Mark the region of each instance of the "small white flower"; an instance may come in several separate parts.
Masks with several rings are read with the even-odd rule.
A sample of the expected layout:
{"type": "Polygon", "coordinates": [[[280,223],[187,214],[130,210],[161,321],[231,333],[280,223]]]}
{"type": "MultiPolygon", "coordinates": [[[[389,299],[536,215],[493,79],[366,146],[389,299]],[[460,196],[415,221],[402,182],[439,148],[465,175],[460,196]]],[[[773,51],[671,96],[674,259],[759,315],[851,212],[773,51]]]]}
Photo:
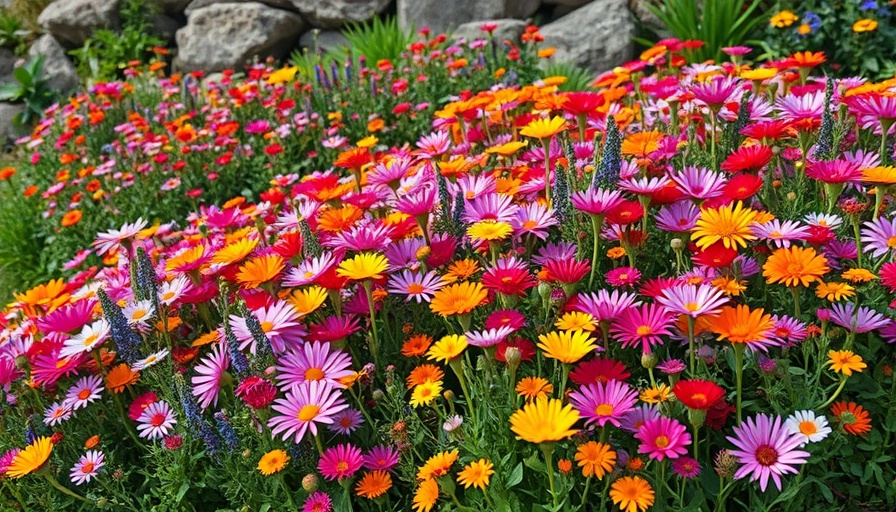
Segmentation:
{"type": "Polygon", "coordinates": [[[816,416],[815,412],[810,410],[795,411],[785,422],[785,427],[788,431],[797,436],[801,439],[801,446],[805,446],[808,442],[814,443],[825,439],[832,431],[825,416],[816,416]]]}

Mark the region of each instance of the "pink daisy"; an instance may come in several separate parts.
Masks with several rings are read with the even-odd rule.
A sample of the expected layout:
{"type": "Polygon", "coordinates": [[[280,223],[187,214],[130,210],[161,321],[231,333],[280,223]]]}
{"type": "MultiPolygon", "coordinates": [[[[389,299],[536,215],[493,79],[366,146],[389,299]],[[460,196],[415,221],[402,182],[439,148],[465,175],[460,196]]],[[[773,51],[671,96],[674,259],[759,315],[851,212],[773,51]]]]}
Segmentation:
{"type": "Polygon", "coordinates": [[[363,466],[363,459],[361,449],[351,444],[341,444],[334,447],[329,448],[322,454],[318,464],[318,468],[325,480],[330,481],[338,479],[350,478],[363,466]]]}
{"type": "Polygon", "coordinates": [[[334,421],[328,428],[328,430],[344,435],[349,435],[360,427],[364,422],[363,414],[359,411],[350,407],[332,416],[334,421]]]}
{"type": "Polygon", "coordinates": [[[378,470],[389,471],[399,463],[399,452],[395,450],[392,446],[374,446],[363,455],[363,465],[365,469],[372,470],[378,470]]]}
{"type": "Polygon", "coordinates": [[[419,305],[422,301],[429,302],[435,293],[444,286],[441,276],[432,271],[425,273],[408,270],[390,275],[387,291],[399,295],[405,296],[405,302],[410,302],[413,298],[419,305]]]}
{"type": "Polygon", "coordinates": [[[674,419],[663,417],[646,420],[633,437],[642,442],[637,453],[648,454],[649,458],[661,461],[667,458],[674,459],[687,453],[687,447],[691,442],[691,437],[684,425],[674,419]]]}
{"type": "Polygon", "coordinates": [[[43,423],[49,426],[55,426],[71,418],[73,413],[73,410],[65,401],[52,404],[45,409],[43,423]]]}
{"type": "Polygon", "coordinates": [[[695,285],[685,283],[665,289],[662,295],[657,297],[657,301],[674,313],[687,315],[693,318],[703,315],[709,315],[718,313],[728,300],[722,291],[709,284],[695,285]]]}
{"type": "Polygon", "coordinates": [[[571,393],[569,397],[571,403],[581,414],[585,419],[587,424],[595,423],[602,427],[608,422],[617,427],[620,427],[620,419],[633,408],[637,399],[637,392],[624,382],[613,380],[606,383],[597,383],[583,386],[577,391],[571,393]]]}
{"type": "Polygon", "coordinates": [[[781,417],[760,414],[753,418],[748,418],[739,426],[734,428],[734,435],[725,438],[737,448],[729,452],[743,465],[735,473],[734,478],[739,479],[749,476],[751,481],[759,480],[761,491],[765,492],[770,476],[778,490],[782,490],[781,475],[788,473],[797,474],[798,470],[794,466],[806,463],[810,454],[798,449],[802,439],[790,433],[782,424],[781,417]]]}
{"type": "Polygon", "coordinates": [[[687,479],[692,479],[698,477],[701,471],[701,467],[699,462],[693,458],[688,456],[683,456],[676,459],[672,462],[672,468],[674,473],[680,477],[687,479]]]}
{"type": "Polygon", "coordinates": [[[286,394],[285,398],[277,399],[271,409],[281,414],[271,418],[268,422],[268,426],[272,428],[272,435],[281,434],[284,441],[292,437],[297,445],[301,442],[306,432],[310,432],[315,437],[318,433],[318,424],[331,425],[334,421],[333,416],[348,407],[340,392],[328,380],[309,380],[305,384],[293,386],[286,394]]]}
{"type": "Polygon", "coordinates": [[[70,476],[72,483],[79,485],[89,481],[98,475],[99,469],[105,465],[105,458],[103,452],[96,450],[88,450],[71,469],[70,476]]]}
{"type": "Polygon", "coordinates": [[[515,235],[521,237],[526,234],[530,234],[538,239],[545,240],[549,233],[548,228],[560,224],[554,215],[553,210],[544,205],[537,203],[531,203],[520,208],[515,217],[511,222],[515,235]]]}
{"type": "Polygon", "coordinates": [[[353,374],[351,356],[345,352],[331,347],[330,343],[306,342],[302,347],[288,353],[280,358],[276,366],[278,374],[276,379],[281,389],[285,390],[309,381],[322,381],[327,382],[335,388],[344,388],[340,380],[353,374]]]}
{"type": "Polygon", "coordinates": [[[67,392],[65,402],[73,411],[83,408],[101,397],[101,393],[104,389],[103,380],[99,375],[91,375],[89,376],[80,378],[67,392]]]}
{"type": "Polygon", "coordinates": [[[638,308],[630,308],[614,321],[611,328],[611,333],[619,339],[624,347],[629,347],[639,344],[645,354],[650,352],[652,347],[663,343],[661,335],[672,335],[670,328],[675,323],[676,317],[664,307],[657,304],[645,304],[638,308]]]}
{"type": "Polygon", "coordinates": [[[307,498],[302,508],[302,512],[332,512],[333,508],[331,499],[328,494],[320,491],[316,491],[307,498]]]}
{"type": "Polygon", "coordinates": [[[191,380],[193,387],[192,394],[197,397],[200,407],[204,410],[211,405],[217,405],[218,396],[220,389],[220,381],[230,364],[228,349],[224,343],[216,343],[212,350],[195,368],[196,373],[191,380]]]}
{"type": "Polygon", "coordinates": [[[641,272],[637,269],[633,267],[619,267],[604,274],[608,284],[615,287],[630,286],[637,284],[641,277],[641,272]]]}
{"type": "Polygon", "coordinates": [[[163,401],[157,401],[146,407],[141,415],[137,420],[138,424],[137,429],[141,438],[160,439],[168,435],[171,428],[177,424],[174,413],[168,404],[163,401]]]}
{"type": "MultiPolygon", "coordinates": [[[[262,330],[270,341],[272,349],[278,354],[284,352],[287,347],[297,345],[307,333],[299,322],[299,315],[291,304],[282,300],[276,300],[270,305],[251,312],[257,319],[261,325],[262,330]]],[[[255,355],[257,348],[256,343],[246,323],[246,319],[237,315],[230,315],[230,323],[233,331],[240,343],[239,348],[244,351],[248,346],[251,354],[255,355]]]]}

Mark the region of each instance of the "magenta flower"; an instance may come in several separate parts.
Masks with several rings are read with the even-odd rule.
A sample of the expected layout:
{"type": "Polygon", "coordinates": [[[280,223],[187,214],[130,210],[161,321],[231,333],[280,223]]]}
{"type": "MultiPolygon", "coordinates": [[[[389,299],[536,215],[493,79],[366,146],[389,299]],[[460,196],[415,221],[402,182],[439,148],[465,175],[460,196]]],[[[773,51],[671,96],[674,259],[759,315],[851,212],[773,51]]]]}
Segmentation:
{"type": "Polygon", "coordinates": [[[524,315],[517,311],[512,309],[505,309],[496,311],[488,316],[485,321],[485,329],[497,329],[505,326],[510,327],[512,331],[516,331],[526,326],[526,319],[524,315]]]}
{"type": "Polygon", "coordinates": [[[609,285],[616,287],[627,286],[633,286],[638,283],[641,277],[641,273],[637,268],[631,267],[619,267],[609,271],[604,275],[609,285]]]}
{"type": "Polygon", "coordinates": [[[320,491],[315,491],[305,501],[302,508],[302,512],[332,512],[333,508],[332,501],[328,494],[320,491]]]}
{"type": "Polygon", "coordinates": [[[312,258],[303,262],[288,272],[282,283],[284,287],[298,287],[313,283],[341,260],[341,254],[337,257],[334,253],[325,251],[320,256],[312,258]]]}
{"type": "Polygon", "coordinates": [[[792,434],[782,425],[781,417],[760,414],[753,418],[746,419],[742,425],[734,428],[735,435],[726,437],[737,449],[729,451],[742,465],[735,473],[734,478],[739,479],[749,476],[751,481],[759,480],[761,491],[765,492],[770,476],[778,490],[782,490],[781,475],[788,473],[797,474],[798,470],[794,466],[806,463],[810,453],[797,449],[801,441],[799,437],[792,434]]]}
{"type": "Polygon", "coordinates": [[[623,312],[632,307],[641,305],[641,302],[637,300],[637,295],[626,291],[614,290],[612,292],[602,289],[594,293],[586,294],[577,296],[577,302],[574,307],[574,310],[590,314],[594,317],[596,322],[608,322],[613,320],[620,316],[623,312]]]}
{"type": "Polygon", "coordinates": [[[646,420],[633,436],[641,442],[637,453],[648,454],[649,458],[661,461],[666,458],[675,459],[687,453],[687,446],[691,444],[691,437],[684,425],[674,419],[663,417],[646,420]]]}
{"type": "Polygon", "coordinates": [[[571,197],[571,201],[574,207],[579,210],[594,215],[603,215],[613,208],[622,203],[624,199],[621,193],[617,190],[605,190],[592,187],[585,190],[574,193],[571,197]]]}
{"type": "MultiPolygon", "coordinates": [[[[297,345],[308,333],[299,321],[299,315],[291,304],[283,300],[276,300],[272,304],[251,312],[259,322],[265,335],[269,339],[273,351],[277,354],[283,353],[287,347],[297,345]]],[[[230,315],[229,320],[234,333],[240,343],[239,347],[242,351],[248,347],[251,354],[255,355],[257,348],[255,340],[248,328],[245,318],[235,315],[230,315]]]]}
{"type": "Polygon", "coordinates": [[[370,470],[376,470],[391,471],[393,467],[398,464],[400,456],[398,451],[391,446],[387,446],[379,445],[372,448],[363,455],[363,468],[370,470]]]}
{"type": "Polygon", "coordinates": [[[70,474],[71,481],[76,485],[80,485],[87,482],[98,475],[99,469],[105,465],[105,461],[104,454],[98,450],[88,450],[71,469],[70,474]]]}
{"type": "Polygon", "coordinates": [[[878,258],[891,252],[896,245],[896,218],[886,219],[882,216],[874,220],[865,222],[861,231],[861,242],[864,244],[863,249],[865,253],[870,253],[874,258],[878,258]]]}
{"type": "Polygon", "coordinates": [[[310,381],[325,381],[335,388],[345,388],[340,380],[354,374],[350,355],[339,349],[331,349],[330,343],[306,342],[302,347],[289,352],[280,358],[275,367],[278,373],[276,379],[281,389],[287,390],[297,385],[301,385],[310,381]]]}
{"type": "Polygon", "coordinates": [[[811,162],[806,169],[806,176],[830,184],[843,184],[849,182],[859,181],[862,177],[862,167],[856,162],[849,161],[844,159],[835,159],[837,160],[825,161],[811,162]]]}
{"type": "Polygon", "coordinates": [[[286,394],[285,398],[277,399],[271,409],[281,414],[271,418],[268,422],[268,426],[272,428],[272,435],[276,436],[282,433],[284,441],[292,437],[296,444],[300,443],[308,431],[315,437],[318,433],[318,424],[329,425],[334,422],[333,416],[348,407],[339,390],[327,381],[323,380],[311,380],[302,385],[295,385],[286,394]]]}
{"type": "Polygon", "coordinates": [[[679,233],[690,231],[696,224],[700,216],[700,210],[691,200],[684,200],[663,207],[659,209],[654,218],[657,228],[666,231],[679,233]]]}
{"type": "Polygon", "coordinates": [[[697,103],[710,107],[712,109],[717,110],[728,101],[731,101],[740,86],[739,82],[736,78],[716,76],[708,81],[694,84],[690,89],[694,96],[697,103]]]}
{"type": "Polygon", "coordinates": [[[363,466],[363,459],[361,449],[351,444],[341,444],[324,451],[318,463],[318,469],[327,481],[352,477],[363,466]]]}
{"type": "Polygon", "coordinates": [[[359,411],[350,407],[332,416],[334,421],[328,428],[328,430],[344,435],[349,435],[360,427],[364,422],[363,414],[359,411]]]}
{"type": "Polygon", "coordinates": [[[69,333],[80,329],[92,319],[97,301],[92,299],[85,299],[60,308],[37,320],[37,326],[42,331],[48,333],[54,332],[65,333],[69,333]]]}
{"type": "Polygon", "coordinates": [[[466,203],[463,219],[466,223],[472,224],[484,220],[491,220],[511,224],[516,216],[520,207],[513,202],[513,196],[505,194],[490,193],[481,195],[466,203]]]}
{"type": "Polygon", "coordinates": [[[681,478],[690,479],[696,478],[701,473],[701,466],[699,462],[693,458],[688,456],[683,456],[674,460],[671,465],[672,465],[673,472],[681,478]]]}
{"type": "Polygon", "coordinates": [[[676,173],[670,175],[671,180],[675,182],[679,190],[690,198],[695,199],[707,199],[720,196],[724,193],[724,186],[728,180],[723,174],[714,172],[706,168],[689,166],[676,173]]]}
{"type": "Polygon", "coordinates": [[[620,381],[612,380],[605,383],[597,383],[583,386],[577,391],[571,393],[569,397],[571,404],[577,409],[588,424],[594,423],[602,427],[608,422],[619,428],[621,418],[633,408],[637,399],[637,391],[627,384],[620,381]]]}
{"type": "Polygon", "coordinates": [[[432,212],[435,202],[437,194],[437,189],[432,186],[419,186],[411,193],[400,196],[395,205],[396,210],[412,217],[427,215],[432,212]]]}
{"type": "Polygon", "coordinates": [[[341,340],[360,330],[360,328],[357,317],[352,315],[340,316],[331,315],[327,317],[320,323],[311,325],[311,332],[308,337],[308,341],[334,341],[341,340]]]}
{"type": "Polygon", "coordinates": [[[195,368],[196,373],[191,380],[193,387],[192,394],[197,397],[200,407],[204,410],[211,405],[217,405],[217,401],[220,388],[220,382],[223,375],[229,367],[230,363],[229,353],[225,343],[217,343],[212,349],[211,353],[203,359],[195,368]]]}
{"type": "Polygon", "coordinates": [[[157,401],[146,407],[141,415],[137,420],[138,424],[137,429],[141,438],[160,439],[168,435],[170,430],[177,424],[174,413],[169,405],[163,401],[157,401]]]}
{"type": "Polygon", "coordinates": [[[612,324],[611,333],[622,342],[623,347],[631,347],[639,344],[644,353],[651,352],[652,347],[663,343],[661,336],[673,334],[670,329],[674,324],[677,317],[660,304],[646,304],[639,307],[630,308],[620,315],[612,324]]]}
{"type": "Polygon", "coordinates": [[[814,120],[820,120],[824,111],[825,103],[825,93],[823,89],[822,90],[808,93],[802,95],[790,94],[779,97],[776,101],[776,107],[780,112],[782,120],[798,123],[801,121],[814,120]]]}

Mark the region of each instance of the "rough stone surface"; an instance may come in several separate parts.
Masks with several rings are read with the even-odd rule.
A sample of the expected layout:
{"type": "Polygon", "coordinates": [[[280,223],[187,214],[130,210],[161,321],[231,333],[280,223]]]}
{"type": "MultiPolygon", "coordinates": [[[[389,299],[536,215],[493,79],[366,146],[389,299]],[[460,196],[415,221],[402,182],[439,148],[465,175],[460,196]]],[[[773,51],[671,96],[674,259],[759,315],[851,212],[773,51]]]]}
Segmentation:
{"type": "Polygon", "coordinates": [[[289,10],[295,10],[290,0],[192,0],[187,6],[184,11],[187,16],[191,15],[193,11],[206,7],[217,4],[254,3],[262,3],[274,7],[289,10]]]}
{"type": "Polygon", "coordinates": [[[6,48],[0,48],[0,83],[9,83],[14,82],[13,71],[18,60],[13,51],[6,48]]]}
{"type": "Polygon", "coordinates": [[[504,18],[504,4],[506,0],[453,0],[450,4],[443,0],[398,0],[398,24],[404,29],[429,27],[435,33],[445,32],[471,21],[504,18]]]}
{"type": "Polygon", "coordinates": [[[505,0],[505,7],[503,15],[509,18],[515,18],[524,19],[534,14],[538,9],[541,3],[541,0],[505,0]]]}
{"type": "Polygon", "coordinates": [[[74,89],[79,83],[79,77],[73,64],[60,44],[54,37],[49,34],[45,34],[37,39],[28,52],[30,59],[39,56],[44,56],[43,70],[44,76],[48,81],[48,85],[53,89],[65,93],[74,89]]]}
{"type": "Polygon", "coordinates": [[[25,109],[24,105],[18,104],[0,103],[0,145],[6,145],[24,134],[21,131],[16,129],[13,124],[13,118],[25,109]]]}
{"type": "Polygon", "coordinates": [[[549,4],[561,5],[576,8],[583,6],[593,0],[545,0],[544,3],[549,4]]]}
{"type": "MultiPolygon", "coordinates": [[[[317,44],[320,51],[324,52],[342,46],[349,46],[348,40],[338,31],[321,30],[317,36],[317,44]]],[[[299,45],[303,48],[314,49],[314,31],[308,31],[301,36],[299,40],[299,45]]]]}
{"type": "Polygon", "coordinates": [[[496,20],[486,20],[470,22],[459,26],[453,33],[452,37],[456,39],[463,37],[469,42],[480,38],[484,39],[488,37],[486,33],[479,28],[486,23],[496,24],[497,26],[493,33],[494,37],[497,41],[503,41],[508,39],[514,41],[518,41],[525,29],[526,23],[523,21],[515,19],[498,19],[496,20]]]}
{"type": "Polygon", "coordinates": [[[330,29],[337,29],[346,23],[367,21],[385,9],[389,4],[390,0],[290,0],[293,8],[315,27],[330,29]]]}
{"type": "Polygon", "coordinates": [[[57,0],[47,6],[38,18],[39,25],[47,32],[51,34],[64,44],[74,46],[81,46],[94,30],[102,28],[116,29],[119,25],[119,10],[120,0],[57,0]]]}
{"type": "Polygon", "coordinates": [[[540,32],[545,37],[544,46],[557,48],[553,59],[559,62],[568,61],[596,73],[603,72],[631,59],[633,49],[631,40],[635,33],[635,25],[625,0],[596,0],[591,3],[541,28],[540,32]]]}
{"type": "Polygon", "coordinates": [[[299,15],[254,2],[249,3],[214,4],[191,12],[186,26],[177,32],[178,54],[180,67],[186,71],[201,69],[207,71],[219,71],[230,68],[238,69],[251,60],[268,56],[281,57],[295,45],[304,27],[304,22],[299,15]]]}
{"type": "Polygon", "coordinates": [[[629,8],[635,19],[654,32],[661,38],[673,37],[660,19],[655,16],[646,6],[651,0],[629,0],[629,8]]]}
{"type": "Polygon", "coordinates": [[[153,16],[150,32],[166,41],[169,45],[174,42],[176,33],[180,26],[176,20],[164,14],[158,14],[153,16]]]}

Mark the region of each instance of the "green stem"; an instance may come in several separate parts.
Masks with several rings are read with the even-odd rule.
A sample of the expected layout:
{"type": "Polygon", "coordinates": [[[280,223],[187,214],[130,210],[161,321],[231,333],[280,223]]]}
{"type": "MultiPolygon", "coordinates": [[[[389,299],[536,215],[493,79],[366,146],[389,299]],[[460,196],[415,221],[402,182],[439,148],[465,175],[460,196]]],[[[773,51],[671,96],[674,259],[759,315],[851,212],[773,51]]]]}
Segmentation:
{"type": "Polygon", "coordinates": [[[695,334],[695,318],[689,315],[687,317],[687,332],[689,347],[689,352],[690,372],[691,378],[695,376],[696,365],[695,334]]]}
{"type": "Polygon", "coordinates": [[[470,410],[470,415],[474,423],[476,422],[476,416],[473,398],[468,389],[464,375],[462,359],[459,356],[449,362],[449,366],[451,367],[458,379],[462,389],[466,403],[470,410]]]}
{"type": "Polygon", "coordinates": [[[713,170],[718,170],[718,164],[716,154],[716,116],[714,108],[710,108],[711,137],[711,157],[713,164],[713,170]]]}
{"type": "Polygon", "coordinates": [[[319,453],[319,455],[323,455],[324,451],[324,450],[321,439],[319,434],[314,436],[315,441],[317,449],[319,453]]]}
{"type": "Polygon", "coordinates": [[[297,508],[292,498],[288,488],[285,483],[285,479],[282,472],[281,472],[278,479],[281,487],[285,494],[291,510],[297,508]]]}
{"type": "Polygon", "coordinates": [[[548,208],[552,208],[552,205],[550,175],[551,170],[550,165],[550,139],[541,138],[540,140],[544,150],[545,168],[545,195],[548,208]]]}
{"type": "Polygon", "coordinates": [[[822,410],[830,406],[839,395],[844,388],[847,381],[847,377],[841,374],[840,379],[840,383],[831,397],[826,401],[814,409],[818,410],[822,410]]]}
{"type": "Polygon", "coordinates": [[[558,505],[558,501],[555,489],[552,457],[554,449],[554,443],[542,443],[540,447],[545,456],[546,466],[546,470],[549,481],[549,487],[552,498],[553,508],[557,509],[558,505]]]}
{"type": "Polygon", "coordinates": [[[799,319],[801,315],[800,300],[799,295],[799,291],[797,287],[791,287],[790,289],[794,303],[794,318],[799,319]]]}
{"type": "Polygon", "coordinates": [[[55,488],[61,492],[86,503],[93,505],[94,502],[74,492],[58,483],[54,477],[47,472],[44,476],[51,485],[55,488]]]}
{"type": "Polygon", "coordinates": [[[599,252],[599,245],[600,231],[604,218],[602,215],[591,215],[593,231],[593,245],[591,271],[589,281],[589,289],[592,289],[597,267],[599,252]]]}
{"type": "Polygon", "coordinates": [[[735,358],[736,386],[736,412],[737,424],[740,425],[742,421],[742,389],[743,367],[744,352],[746,347],[744,343],[733,343],[735,358]]]}
{"type": "Polygon", "coordinates": [[[130,423],[129,418],[126,414],[118,394],[112,392],[113,399],[122,421],[129,435],[133,439],[137,446],[144,447],[140,440],[135,431],[130,423]]]}
{"type": "Polygon", "coordinates": [[[376,323],[375,318],[375,306],[372,291],[372,282],[369,280],[363,280],[363,286],[366,293],[369,309],[371,323],[371,327],[370,350],[377,370],[381,369],[379,362],[379,347],[376,323]]]}

